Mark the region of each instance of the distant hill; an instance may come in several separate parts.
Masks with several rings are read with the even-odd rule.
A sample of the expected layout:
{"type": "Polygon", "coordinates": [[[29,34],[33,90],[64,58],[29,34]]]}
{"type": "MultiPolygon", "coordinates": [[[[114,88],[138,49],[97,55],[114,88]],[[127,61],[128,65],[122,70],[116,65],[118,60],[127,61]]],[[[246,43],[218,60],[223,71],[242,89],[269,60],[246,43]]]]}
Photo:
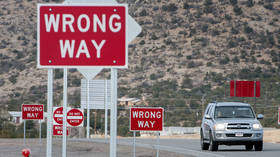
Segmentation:
{"type": "MultiPolygon", "coordinates": [[[[273,82],[272,86],[277,90],[280,71],[280,20],[280,2],[276,0],[122,0],[118,2],[129,3],[129,13],[143,28],[142,32],[129,46],[129,69],[119,70],[119,96],[144,97],[148,99],[173,98],[178,97],[185,99],[196,96],[200,98],[204,94],[210,91],[215,91],[210,95],[221,95],[225,93],[222,89],[230,79],[259,80],[266,82],[273,82]]],[[[36,68],[36,43],[37,33],[36,26],[37,18],[36,7],[37,3],[51,3],[62,2],[57,0],[12,0],[6,1],[0,0],[0,20],[0,105],[9,104],[9,110],[17,110],[22,103],[46,103],[47,77],[47,70],[36,68]]],[[[82,76],[74,69],[70,69],[69,80],[69,104],[79,104],[80,80],[82,76]]],[[[62,97],[62,70],[55,70],[54,96],[55,104],[61,103],[62,97]]],[[[109,78],[109,70],[103,70],[98,78],[109,78]]]]}

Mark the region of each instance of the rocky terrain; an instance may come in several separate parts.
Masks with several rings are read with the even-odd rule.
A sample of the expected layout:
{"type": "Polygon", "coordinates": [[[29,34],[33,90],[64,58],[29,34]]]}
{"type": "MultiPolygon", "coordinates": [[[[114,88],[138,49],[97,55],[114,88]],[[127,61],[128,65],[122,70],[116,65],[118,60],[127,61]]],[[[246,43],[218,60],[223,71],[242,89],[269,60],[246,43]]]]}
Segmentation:
{"type": "MultiPolygon", "coordinates": [[[[129,3],[129,14],[142,26],[143,31],[129,46],[129,69],[119,70],[119,96],[127,96],[155,98],[162,96],[156,88],[161,87],[176,93],[189,93],[194,89],[208,85],[209,90],[215,90],[231,79],[257,79],[264,80],[269,79],[275,82],[279,81],[280,55],[279,51],[280,45],[280,1],[276,0],[119,0],[120,3],[129,3]]],[[[37,3],[62,3],[58,0],[0,0],[0,105],[9,105],[8,110],[18,110],[21,103],[42,103],[46,104],[47,70],[36,68],[37,45],[37,11],[37,3]]],[[[69,69],[69,104],[79,104],[80,82],[82,75],[75,69],[69,69]]],[[[54,91],[56,105],[62,101],[62,80],[63,74],[62,70],[55,70],[54,91]]],[[[109,70],[104,69],[98,78],[109,78],[109,70]]],[[[198,93],[203,95],[203,89],[198,93]]],[[[165,97],[174,97],[174,95],[168,95],[165,97]]]]}

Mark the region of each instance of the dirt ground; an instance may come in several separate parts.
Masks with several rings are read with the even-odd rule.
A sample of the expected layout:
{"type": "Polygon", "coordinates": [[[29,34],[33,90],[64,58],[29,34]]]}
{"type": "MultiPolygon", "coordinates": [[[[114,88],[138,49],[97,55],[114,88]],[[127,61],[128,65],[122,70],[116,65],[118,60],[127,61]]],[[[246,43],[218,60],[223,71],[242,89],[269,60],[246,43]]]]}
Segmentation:
{"type": "MultiPolygon", "coordinates": [[[[0,139],[0,157],[21,157],[21,151],[23,148],[27,148],[31,149],[31,157],[41,157],[46,156],[45,148],[46,150],[46,143],[44,139],[40,145],[39,139],[27,139],[25,147],[23,139],[0,139]]],[[[82,142],[78,142],[68,141],[67,146],[67,157],[109,157],[109,144],[102,143],[82,142]]],[[[152,149],[140,148],[136,148],[136,157],[156,157],[156,150],[152,149]]],[[[122,157],[132,157],[132,146],[126,146],[118,145],[117,156],[122,157]]],[[[62,157],[62,149],[61,139],[59,140],[53,140],[53,157],[62,157]]],[[[186,155],[180,154],[164,151],[160,151],[160,157],[187,157],[186,155]]]]}

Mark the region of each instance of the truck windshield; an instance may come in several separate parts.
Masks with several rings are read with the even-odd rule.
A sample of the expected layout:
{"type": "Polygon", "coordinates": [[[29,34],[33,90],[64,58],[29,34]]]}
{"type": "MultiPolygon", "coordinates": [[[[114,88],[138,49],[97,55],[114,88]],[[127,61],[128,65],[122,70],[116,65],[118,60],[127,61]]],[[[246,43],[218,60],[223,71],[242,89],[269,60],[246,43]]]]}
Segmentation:
{"type": "Polygon", "coordinates": [[[215,109],[215,116],[214,114],[215,119],[220,118],[255,118],[255,117],[251,108],[252,107],[246,106],[217,106],[215,109]]]}

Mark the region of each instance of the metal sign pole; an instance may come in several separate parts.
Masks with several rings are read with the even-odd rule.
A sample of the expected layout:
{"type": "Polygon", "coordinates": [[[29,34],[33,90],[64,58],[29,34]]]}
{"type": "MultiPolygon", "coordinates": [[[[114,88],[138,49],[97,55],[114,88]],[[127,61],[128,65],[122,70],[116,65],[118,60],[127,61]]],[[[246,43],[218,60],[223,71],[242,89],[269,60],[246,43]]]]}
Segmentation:
{"type": "Polygon", "coordinates": [[[26,120],[24,120],[24,147],[26,144],[26,120]]]}
{"type": "Polygon", "coordinates": [[[90,131],[90,127],[89,129],[90,125],[90,116],[89,101],[89,79],[87,79],[87,99],[86,104],[87,102],[86,106],[87,104],[87,139],[89,139],[90,131]]]}
{"type": "Polygon", "coordinates": [[[53,132],[52,123],[52,116],[53,100],[53,69],[48,69],[48,97],[47,101],[48,109],[47,126],[47,136],[46,153],[46,157],[51,157],[52,155],[52,130],[53,132]]]}
{"type": "Polygon", "coordinates": [[[39,120],[39,139],[40,145],[42,141],[41,138],[41,120],[39,120]]]}
{"type": "Polygon", "coordinates": [[[157,150],[156,157],[159,157],[159,140],[160,132],[158,130],[157,135],[157,148],[156,146],[157,150]]]}
{"type": "Polygon", "coordinates": [[[62,157],[66,157],[66,153],[67,139],[66,140],[67,136],[67,129],[66,131],[67,127],[66,121],[67,109],[67,70],[68,72],[67,68],[64,68],[64,78],[63,76],[64,80],[63,93],[63,135],[62,150],[62,157]]]}
{"type": "Polygon", "coordinates": [[[108,127],[107,129],[108,125],[107,126],[108,123],[108,100],[107,95],[108,97],[107,91],[108,93],[107,88],[107,80],[105,80],[105,99],[104,97],[105,103],[105,138],[107,138],[108,132],[108,127]]]}
{"type": "Polygon", "coordinates": [[[110,157],[116,157],[117,145],[116,141],[117,129],[117,69],[113,68],[111,68],[111,111],[110,128],[110,157]]]}
{"type": "Polygon", "coordinates": [[[135,138],[136,134],[136,133],[137,132],[133,131],[133,157],[137,157],[135,156],[136,154],[136,147],[135,149],[136,142],[136,138],[135,140],[136,136],[135,138]]]}

